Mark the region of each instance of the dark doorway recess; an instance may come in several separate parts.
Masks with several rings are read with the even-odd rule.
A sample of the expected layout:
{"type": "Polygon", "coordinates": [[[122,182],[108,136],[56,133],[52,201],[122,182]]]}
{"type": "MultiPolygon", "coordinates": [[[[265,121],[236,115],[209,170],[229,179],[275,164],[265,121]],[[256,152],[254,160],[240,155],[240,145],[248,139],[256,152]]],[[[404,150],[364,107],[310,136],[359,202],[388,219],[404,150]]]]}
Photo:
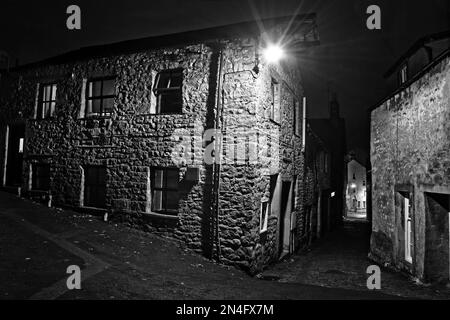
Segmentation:
{"type": "Polygon", "coordinates": [[[5,182],[6,186],[20,186],[22,183],[23,155],[24,146],[25,126],[24,124],[14,124],[9,126],[8,143],[7,157],[6,174],[6,180],[5,182]]]}
{"type": "Polygon", "coordinates": [[[449,223],[450,201],[450,195],[437,193],[425,192],[426,233],[425,246],[425,276],[427,281],[434,282],[447,283],[449,280],[450,269],[449,250],[449,223]]]}

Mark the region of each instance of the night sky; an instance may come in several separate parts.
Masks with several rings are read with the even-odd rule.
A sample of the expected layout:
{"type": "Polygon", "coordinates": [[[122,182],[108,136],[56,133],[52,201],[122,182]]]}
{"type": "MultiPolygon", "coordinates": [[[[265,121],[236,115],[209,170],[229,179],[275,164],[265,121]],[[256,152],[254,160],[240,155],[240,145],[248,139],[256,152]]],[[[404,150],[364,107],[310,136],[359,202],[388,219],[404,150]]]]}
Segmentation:
{"type": "Polygon", "coordinates": [[[327,91],[329,86],[337,93],[341,108],[341,114],[347,121],[347,142],[349,150],[355,150],[363,162],[368,150],[368,126],[366,109],[388,94],[382,74],[415,41],[424,35],[450,29],[450,0],[411,1],[403,0],[328,0],[316,1],[282,0],[271,1],[257,0],[172,0],[82,1],[78,0],[28,1],[0,0],[0,47],[21,64],[38,60],[85,46],[93,45],[149,36],[203,28],[249,20],[259,16],[263,18],[301,13],[316,12],[321,45],[310,50],[301,57],[301,67],[309,100],[308,118],[328,117],[327,91]],[[82,30],[70,32],[66,27],[66,9],[71,3],[80,6],[82,14],[82,30]],[[373,3],[381,7],[382,29],[374,31],[366,29],[366,8],[373,3]]]}

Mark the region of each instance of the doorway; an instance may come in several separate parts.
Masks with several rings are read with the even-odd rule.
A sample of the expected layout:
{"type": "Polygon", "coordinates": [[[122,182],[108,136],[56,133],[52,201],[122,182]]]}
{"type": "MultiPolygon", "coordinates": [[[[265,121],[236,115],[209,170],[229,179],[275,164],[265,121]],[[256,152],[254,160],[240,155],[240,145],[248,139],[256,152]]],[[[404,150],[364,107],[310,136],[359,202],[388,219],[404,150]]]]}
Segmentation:
{"type": "Polygon", "coordinates": [[[292,201],[291,189],[292,181],[282,181],[281,190],[281,205],[279,229],[279,248],[280,258],[282,258],[285,254],[289,253],[290,244],[291,228],[291,216],[292,210],[290,205],[292,201]]]}
{"type": "Polygon", "coordinates": [[[449,241],[449,226],[450,204],[450,195],[448,194],[425,192],[425,213],[426,217],[425,226],[425,256],[424,271],[425,279],[430,282],[447,283],[450,278],[450,262],[449,258],[450,254],[449,241]]]}
{"type": "Polygon", "coordinates": [[[24,150],[25,124],[23,124],[14,124],[9,126],[7,138],[6,166],[5,179],[5,186],[19,187],[22,183],[23,155],[24,150]]]}

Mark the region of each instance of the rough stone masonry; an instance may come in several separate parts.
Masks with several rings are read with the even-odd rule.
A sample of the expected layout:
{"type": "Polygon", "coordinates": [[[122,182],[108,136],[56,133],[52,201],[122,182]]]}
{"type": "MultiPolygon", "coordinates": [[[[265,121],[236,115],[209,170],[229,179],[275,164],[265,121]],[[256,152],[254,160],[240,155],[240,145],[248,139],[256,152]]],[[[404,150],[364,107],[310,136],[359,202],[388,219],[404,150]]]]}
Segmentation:
{"type": "MultiPolygon", "coordinates": [[[[8,154],[12,126],[24,123],[23,160],[20,186],[23,194],[33,192],[33,164],[49,164],[49,189],[54,205],[83,209],[85,192],[86,166],[99,165],[106,167],[105,186],[105,208],[112,218],[151,232],[159,232],[183,241],[188,247],[209,257],[215,257],[224,263],[235,265],[254,273],[276,259],[285,251],[289,252],[302,245],[299,241],[303,232],[304,164],[301,128],[295,135],[296,115],[302,115],[301,103],[304,93],[297,61],[292,57],[276,65],[269,65],[260,57],[261,34],[194,41],[190,44],[159,46],[117,52],[116,47],[94,48],[85,55],[68,55],[2,73],[0,105],[0,160],[3,185],[7,186],[8,154]],[[271,132],[267,152],[258,152],[257,162],[227,161],[220,166],[209,165],[202,161],[205,145],[191,144],[191,159],[186,159],[186,163],[173,161],[173,152],[179,147],[181,136],[202,139],[203,131],[218,125],[229,143],[233,139],[237,149],[240,139],[232,133],[246,131],[263,133],[271,132]],[[152,212],[152,170],[157,167],[178,167],[178,208],[175,216],[152,212]],[[153,89],[159,71],[182,69],[182,109],[178,114],[155,114],[154,107],[158,102],[153,89]],[[114,79],[115,94],[112,113],[106,116],[89,117],[86,113],[86,83],[90,80],[105,77],[114,79]],[[40,119],[37,115],[40,88],[47,83],[55,83],[57,88],[55,111],[52,117],[40,119]],[[272,87],[274,80],[279,86],[278,122],[270,119],[274,101],[272,87]],[[268,199],[270,207],[266,230],[261,230],[262,208],[262,199],[268,199]],[[219,186],[214,190],[216,176],[219,186]],[[217,109],[218,102],[221,107],[219,115],[217,109]]],[[[280,33],[286,25],[286,21],[273,28],[274,34],[280,33]]],[[[257,139],[256,150],[263,150],[264,146],[257,139]]]]}
{"type": "Polygon", "coordinates": [[[374,109],[371,114],[371,155],[373,187],[373,231],[371,239],[371,256],[382,263],[388,263],[397,268],[402,269],[421,279],[448,281],[449,270],[448,221],[450,186],[450,60],[447,54],[424,72],[418,78],[374,109]],[[411,232],[405,232],[406,225],[405,210],[411,214],[411,232]],[[441,207],[443,212],[438,212],[435,207],[441,207]],[[410,239],[410,246],[406,244],[408,235],[410,239]],[[410,207],[405,209],[405,203],[410,207]]]}

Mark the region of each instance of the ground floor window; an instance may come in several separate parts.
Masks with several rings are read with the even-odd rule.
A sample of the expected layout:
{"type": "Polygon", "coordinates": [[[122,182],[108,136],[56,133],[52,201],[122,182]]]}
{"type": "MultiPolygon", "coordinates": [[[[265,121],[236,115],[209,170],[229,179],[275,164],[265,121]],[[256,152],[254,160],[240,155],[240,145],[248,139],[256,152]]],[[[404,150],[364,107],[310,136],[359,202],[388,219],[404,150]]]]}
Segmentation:
{"type": "Polygon", "coordinates": [[[106,167],[102,166],[86,166],[84,172],[85,176],[84,187],[84,206],[90,207],[101,208],[105,208],[106,206],[105,202],[106,198],[106,167]]]}
{"type": "Polygon", "coordinates": [[[50,188],[50,165],[48,164],[32,164],[32,189],[35,190],[49,190],[50,188]]]}
{"type": "Polygon", "coordinates": [[[270,205],[268,199],[263,199],[261,203],[260,220],[260,233],[262,233],[267,231],[268,224],[268,220],[270,209],[270,205]]]}
{"type": "Polygon", "coordinates": [[[151,171],[151,180],[152,200],[151,207],[153,212],[176,215],[178,211],[179,191],[178,189],[179,185],[179,168],[168,168],[154,167],[151,171]]]}

